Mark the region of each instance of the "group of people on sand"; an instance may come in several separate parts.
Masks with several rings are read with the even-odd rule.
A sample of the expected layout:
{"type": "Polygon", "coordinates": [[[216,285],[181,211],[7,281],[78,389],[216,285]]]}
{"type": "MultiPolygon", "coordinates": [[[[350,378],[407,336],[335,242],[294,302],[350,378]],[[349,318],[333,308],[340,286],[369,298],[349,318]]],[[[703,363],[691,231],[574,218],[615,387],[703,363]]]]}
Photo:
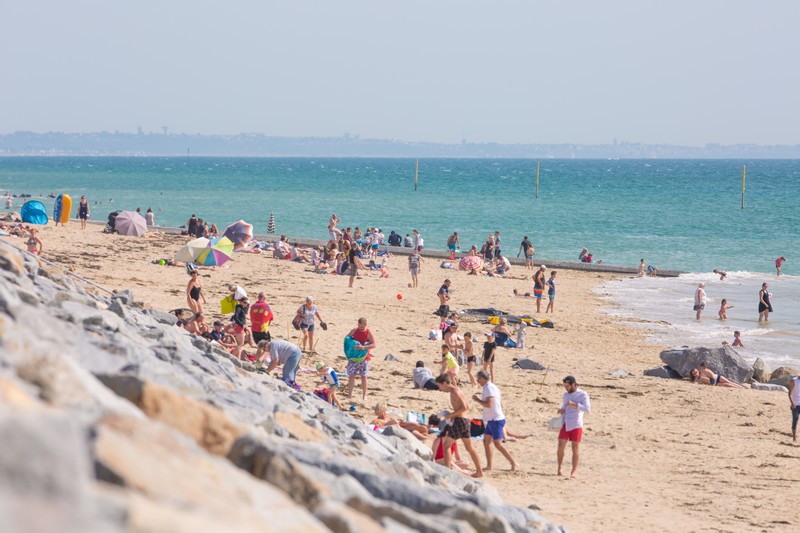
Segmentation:
{"type": "MultiPolygon", "coordinates": [[[[192,214],[190,218],[188,219],[185,227],[186,229],[186,234],[197,238],[204,237],[209,239],[219,237],[219,231],[215,223],[209,226],[208,222],[192,214]]],[[[154,214],[151,208],[148,208],[147,216],[152,220],[147,222],[148,227],[154,225],[154,214]]]]}

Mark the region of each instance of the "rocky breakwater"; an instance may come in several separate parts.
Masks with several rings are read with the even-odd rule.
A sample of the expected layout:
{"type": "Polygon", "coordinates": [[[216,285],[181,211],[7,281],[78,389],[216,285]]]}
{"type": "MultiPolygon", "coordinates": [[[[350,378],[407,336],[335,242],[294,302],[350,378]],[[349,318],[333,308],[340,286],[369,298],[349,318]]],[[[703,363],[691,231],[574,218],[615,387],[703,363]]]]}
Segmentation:
{"type": "Polygon", "coordinates": [[[140,308],[127,290],[109,298],[29,256],[0,244],[0,499],[0,531],[342,531],[518,532],[560,530],[532,510],[505,505],[492,487],[431,463],[429,450],[400,428],[382,436],[309,394],[291,389],[271,377],[246,371],[220,349],[174,326],[174,317],[157,310],[140,308]]]}

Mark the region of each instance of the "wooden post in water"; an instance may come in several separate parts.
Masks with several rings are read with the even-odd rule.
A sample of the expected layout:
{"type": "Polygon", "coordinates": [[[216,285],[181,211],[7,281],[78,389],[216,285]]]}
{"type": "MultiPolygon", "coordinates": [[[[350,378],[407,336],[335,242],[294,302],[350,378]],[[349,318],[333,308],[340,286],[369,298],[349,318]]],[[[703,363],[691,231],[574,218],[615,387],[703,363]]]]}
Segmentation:
{"type": "Polygon", "coordinates": [[[537,161],[536,180],[536,196],[537,200],[539,196],[539,186],[540,166],[540,161],[537,161]]]}
{"type": "Polygon", "coordinates": [[[416,170],[415,174],[414,191],[416,191],[418,186],[419,168],[419,161],[417,157],[416,162],[416,170]]]}
{"type": "Polygon", "coordinates": [[[741,209],[744,209],[745,194],[746,174],[746,167],[747,166],[743,165],[742,174],[742,192],[741,205],[741,209]]]}

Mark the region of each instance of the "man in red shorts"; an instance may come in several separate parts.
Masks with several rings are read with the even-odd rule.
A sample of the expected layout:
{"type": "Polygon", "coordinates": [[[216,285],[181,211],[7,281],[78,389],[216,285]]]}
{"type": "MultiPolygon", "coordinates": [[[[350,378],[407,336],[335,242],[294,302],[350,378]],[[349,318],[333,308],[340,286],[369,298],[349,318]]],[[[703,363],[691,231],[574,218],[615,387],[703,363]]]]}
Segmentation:
{"type": "Polygon", "coordinates": [[[562,475],[562,465],[568,440],[572,444],[572,469],[570,477],[575,479],[577,466],[579,461],[579,445],[582,437],[583,419],[584,412],[590,412],[590,400],[588,394],[584,391],[579,389],[574,377],[570,375],[562,380],[565,390],[562,405],[558,411],[563,417],[563,424],[558,437],[558,448],[557,452],[558,468],[558,475],[562,475]]]}

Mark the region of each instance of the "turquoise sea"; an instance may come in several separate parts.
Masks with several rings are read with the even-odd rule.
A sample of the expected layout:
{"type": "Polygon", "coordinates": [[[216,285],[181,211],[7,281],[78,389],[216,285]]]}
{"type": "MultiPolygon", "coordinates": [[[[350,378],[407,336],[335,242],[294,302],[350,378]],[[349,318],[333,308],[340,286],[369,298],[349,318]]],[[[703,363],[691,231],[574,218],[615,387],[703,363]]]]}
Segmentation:
{"type": "MultiPolygon", "coordinates": [[[[158,225],[183,225],[192,213],[222,227],[240,218],[256,225],[256,233],[265,233],[270,211],[275,213],[277,232],[299,237],[326,238],[327,219],[336,212],[344,226],[376,226],[405,234],[417,227],[429,248],[444,248],[447,235],[458,230],[463,248],[483,242],[491,231],[500,230],[505,251],[515,257],[524,234],[531,238],[541,259],[575,260],[584,245],[599,259],[611,264],[637,266],[641,258],[661,268],[691,272],[678,280],[626,280],[608,290],[611,300],[625,304],[614,312],[676,325],[671,332],[657,332],[659,341],[677,345],[722,339],[713,302],[703,322],[676,326],[691,315],[691,295],[698,279],[713,280],[708,273],[717,267],[732,273],[728,287],[744,284],[732,315],[748,320],[758,316],[753,311],[760,281],[770,281],[777,309],[769,328],[754,324],[750,338],[770,338],[769,349],[759,354],[776,361],[800,359],[800,255],[796,255],[800,222],[800,160],[541,160],[538,199],[535,180],[537,161],[500,159],[428,159],[419,161],[419,187],[414,191],[415,160],[409,159],[359,159],[160,157],[0,157],[0,190],[41,196],[63,193],[88,196],[94,219],[104,220],[110,210],[153,207],[158,225]],[[788,258],[780,281],[774,278],[774,259],[781,254],[788,258]],[[745,209],[741,209],[741,166],[747,165],[745,209]]],[[[51,210],[53,199],[42,199],[51,210]]],[[[723,297],[716,289],[708,295],[723,297]]],[[[762,343],[754,342],[753,355],[762,343]]]]}

